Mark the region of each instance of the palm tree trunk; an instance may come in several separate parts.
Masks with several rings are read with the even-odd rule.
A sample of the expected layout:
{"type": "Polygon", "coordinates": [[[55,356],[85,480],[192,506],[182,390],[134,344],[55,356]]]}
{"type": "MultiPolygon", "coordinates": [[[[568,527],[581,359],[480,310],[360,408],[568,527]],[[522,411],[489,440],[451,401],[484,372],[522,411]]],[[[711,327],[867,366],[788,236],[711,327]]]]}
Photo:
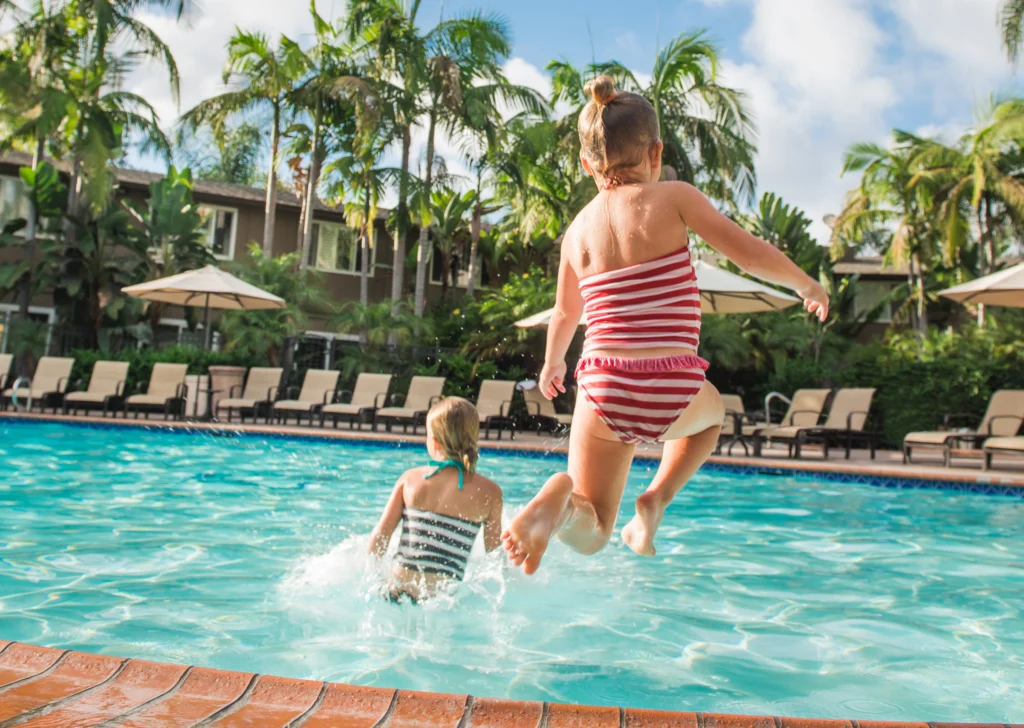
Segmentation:
{"type": "Polygon", "coordinates": [[[407,243],[408,227],[406,220],[408,216],[408,180],[411,144],[411,132],[409,127],[405,126],[402,130],[402,143],[401,176],[399,182],[399,197],[397,211],[397,221],[393,244],[393,264],[391,298],[395,306],[404,296],[404,269],[407,243]]]}
{"type": "MultiPolygon", "coordinates": [[[[34,260],[38,221],[38,216],[34,206],[30,202],[24,247],[24,259],[28,265],[34,260]]],[[[31,300],[31,272],[26,269],[19,284],[18,311],[20,317],[28,319],[31,300]]],[[[31,165],[33,170],[38,170],[44,151],[44,139],[38,138],[31,165]]]]}
{"type": "Polygon", "coordinates": [[[281,109],[279,105],[275,103],[273,125],[272,129],[270,169],[268,175],[265,211],[265,222],[262,247],[264,257],[271,258],[273,254],[273,240],[276,221],[277,181],[277,163],[280,140],[281,109]]]}
{"type": "Polygon", "coordinates": [[[301,238],[300,257],[299,269],[305,269],[309,263],[308,258],[312,240],[313,221],[315,216],[316,194],[320,163],[320,143],[321,111],[318,105],[314,116],[313,133],[309,175],[307,180],[306,197],[306,210],[303,222],[303,233],[301,238]]]}
{"type": "MultiPolygon", "coordinates": [[[[360,288],[360,302],[364,309],[368,307],[368,285],[370,253],[369,236],[372,222],[369,218],[370,214],[370,188],[368,182],[364,188],[363,226],[362,225],[361,245],[360,288]]],[[[364,346],[368,343],[369,335],[368,327],[364,326],[360,333],[360,344],[364,346]]]]}
{"type": "Polygon", "coordinates": [[[918,330],[923,333],[927,331],[928,325],[928,321],[925,290],[925,280],[919,254],[916,251],[911,257],[912,270],[916,279],[917,307],[917,322],[918,330]]]}
{"type": "Polygon", "coordinates": [[[992,216],[991,197],[985,196],[985,231],[988,272],[986,273],[991,274],[995,272],[996,262],[995,236],[993,232],[992,216]]]}
{"type": "MultiPolygon", "coordinates": [[[[428,247],[428,240],[430,225],[429,220],[422,220],[419,235],[419,244],[417,252],[417,262],[414,312],[418,316],[422,316],[425,306],[427,269],[430,259],[428,247]]],[[[431,198],[432,184],[432,170],[434,158],[434,139],[436,127],[436,114],[431,112],[429,120],[427,144],[426,171],[424,182],[423,195],[424,205],[428,205],[431,198]]]]}
{"type": "Polygon", "coordinates": [[[471,245],[468,269],[467,296],[474,296],[478,250],[481,228],[482,207],[481,203],[482,169],[478,168],[477,175],[476,198],[474,204],[471,223],[471,245]]]}

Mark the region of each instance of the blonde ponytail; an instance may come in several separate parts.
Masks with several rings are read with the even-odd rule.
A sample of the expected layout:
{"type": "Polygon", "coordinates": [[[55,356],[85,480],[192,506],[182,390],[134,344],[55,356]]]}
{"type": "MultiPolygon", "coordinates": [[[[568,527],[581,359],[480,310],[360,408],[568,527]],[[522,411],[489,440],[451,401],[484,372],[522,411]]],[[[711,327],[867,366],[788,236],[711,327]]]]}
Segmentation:
{"type": "Polygon", "coordinates": [[[461,463],[466,472],[474,472],[479,458],[479,415],[475,406],[467,400],[457,397],[447,397],[434,405],[428,413],[427,424],[429,432],[444,454],[445,458],[461,463]]]}

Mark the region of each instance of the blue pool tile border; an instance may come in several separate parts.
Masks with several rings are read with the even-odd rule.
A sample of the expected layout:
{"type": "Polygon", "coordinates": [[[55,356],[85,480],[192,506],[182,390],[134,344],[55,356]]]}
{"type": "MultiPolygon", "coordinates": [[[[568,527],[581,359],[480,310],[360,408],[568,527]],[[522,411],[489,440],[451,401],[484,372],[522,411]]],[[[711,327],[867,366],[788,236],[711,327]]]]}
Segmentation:
{"type": "MultiPolygon", "coordinates": [[[[995,496],[1004,496],[1024,501],[1024,487],[999,483],[949,479],[932,479],[904,476],[781,467],[755,463],[749,464],[707,462],[700,469],[705,472],[738,475],[764,475],[797,479],[859,484],[889,489],[914,490],[941,490],[995,496]]],[[[159,423],[140,421],[109,423],[38,417],[28,418],[0,414],[0,425],[60,425],[105,431],[131,429],[138,429],[180,436],[204,436],[247,439],[280,440],[321,444],[340,442],[381,449],[399,449],[422,446],[421,444],[367,437],[337,438],[322,435],[253,431],[224,428],[220,429],[205,426],[194,428],[184,425],[170,426],[159,423]]],[[[489,454],[512,457],[528,457],[532,459],[566,461],[566,453],[551,450],[546,451],[533,448],[511,449],[496,446],[495,441],[481,440],[481,450],[489,454]]],[[[661,460],[657,457],[639,453],[634,461],[656,466],[661,460]]]]}

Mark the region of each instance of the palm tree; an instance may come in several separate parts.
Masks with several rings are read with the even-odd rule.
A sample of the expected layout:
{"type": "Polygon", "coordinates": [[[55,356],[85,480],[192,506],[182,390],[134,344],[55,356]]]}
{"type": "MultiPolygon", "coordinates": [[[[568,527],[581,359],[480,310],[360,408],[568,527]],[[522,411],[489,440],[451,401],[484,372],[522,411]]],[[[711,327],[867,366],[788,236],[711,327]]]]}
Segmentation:
{"type": "Polygon", "coordinates": [[[427,203],[431,199],[435,159],[435,137],[438,124],[445,126],[451,132],[456,131],[467,114],[466,109],[493,106],[495,97],[507,90],[508,86],[501,74],[501,65],[510,53],[510,36],[505,20],[499,16],[478,14],[442,21],[422,37],[427,57],[425,88],[425,112],[427,119],[426,163],[420,217],[420,232],[418,245],[414,313],[422,315],[425,305],[427,269],[430,257],[428,248],[429,215],[427,203]]]}
{"type": "Polygon", "coordinates": [[[204,124],[211,124],[218,133],[230,117],[264,108],[269,109],[272,117],[270,129],[270,156],[266,191],[265,222],[262,247],[265,255],[269,257],[273,255],[273,239],[276,221],[277,175],[282,127],[288,108],[289,99],[305,67],[305,57],[298,44],[282,35],[275,49],[265,34],[242,31],[237,27],[227,46],[228,57],[223,72],[223,81],[233,89],[202,102],[185,114],[182,119],[183,124],[194,130],[204,124]]]}
{"type": "Polygon", "coordinates": [[[815,279],[830,279],[830,269],[827,251],[810,235],[811,220],[798,208],[785,204],[783,200],[773,193],[764,193],[754,214],[740,215],[738,222],[756,236],[770,243],[787,254],[799,267],[815,279]]]}
{"type": "Polygon", "coordinates": [[[471,190],[461,194],[449,189],[435,191],[431,199],[431,215],[434,222],[434,250],[441,258],[442,298],[446,300],[452,273],[451,266],[453,258],[466,238],[468,232],[465,219],[467,213],[476,205],[476,190],[471,190]]]}
{"type": "Polygon", "coordinates": [[[579,108],[584,100],[583,85],[585,76],[610,74],[623,89],[641,94],[651,101],[659,117],[666,165],[674,169],[679,179],[698,185],[710,196],[728,203],[753,202],[756,183],[754,168],[755,129],[743,92],[720,85],[718,50],[702,30],[677,36],[657,54],[650,83],[645,86],[625,65],[616,61],[593,64],[584,73],[560,61],[547,66],[554,72],[556,100],[565,100],[579,108]]]}
{"type": "Polygon", "coordinates": [[[943,234],[947,261],[951,261],[957,251],[967,246],[972,227],[976,228],[985,273],[994,272],[997,259],[996,236],[1000,217],[1006,216],[1018,222],[1024,219],[1024,181],[1021,176],[1024,159],[1024,99],[1010,99],[1000,102],[994,102],[985,110],[978,126],[964,135],[953,148],[934,141],[923,141],[914,162],[920,167],[911,184],[931,187],[938,201],[938,216],[943,234]]]}
{"type": "Polygon", "coordinates": [[[381,137],[401,143],[401,163],[398,184],[398,197],[393,226],[393,265],[391,295],[397,316],[399,303],[405,297],[404,268],[410,224],[409,205],[412,177],[410,173],[411,131],[419,112],[419,99],[425,58],[424,47],[416,22],[420,0],[379,0],[350,0],[346,23],[351,41],[360,40],[374,50],[368,69],[382,98],[382,105],[389,113],[381,137]]]}
{"type": "Polygon", "coordinates": [[[1002,31],[1003,41],[1008,56],[1011,62],[1016,62],[1019,58],[1021,43],[1024,38],[1024,0],[1004,0],[999,11],[999,23],[1002,31]]]}
{"type": "Polygon", "coordinates": [[[908,266],[908,283],[911,290],[916,292],[917,302],[915,322],[920,331],[927,330],[927,319],[924,266],[931,258],[934,247],[933,200],[926,186],[913,184],[916,171],[915,159],[925,143],[924,139],[898,130],[893,132],[894,143],[887,147],[872,143],[854,144],[845,155],[843,173],[861,172],[861,184],[849,193],[843,209],[833,222],[832,246],[834,259],[841,257],[849,240],[859,240],[866,235],[874,235],[880,227],[891,226],[895,228],[885,255],[887,264],[904,264],[908,266]]]}
{"type": "Polygon", "coordinates": [[[311,119],[308,127],[310,160],[305,192],[305,212],[300,247],[299,267],[307,267],[312,240],[313,222],[322,167],[331,149],[326,143],[332,134],[346,136],[371,129],[377,117],[376,96],[372,85],[354,64],[355,50],[341,42],[341,30],[328,23],[316,10],[315,0],[311,0],[310,9],[317,43],[305,54],[305,69],[304,80],[294,93],[297,104],[311,119]]]}

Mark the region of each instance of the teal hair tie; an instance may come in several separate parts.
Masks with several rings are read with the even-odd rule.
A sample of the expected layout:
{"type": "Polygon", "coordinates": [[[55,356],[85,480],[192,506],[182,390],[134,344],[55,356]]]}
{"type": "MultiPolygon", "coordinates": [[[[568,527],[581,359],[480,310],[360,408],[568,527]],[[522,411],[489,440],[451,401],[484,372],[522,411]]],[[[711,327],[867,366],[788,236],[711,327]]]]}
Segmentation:
{"type": "Polygon", "coordinates": [[[459,490],[463,490],[465,466],[462,462],[455,460],[446,460],[438,465],[438,467],[424,479],[430,479],[442,471],[450,467],[455,467],[458,471],[458,486],[459,490]]]}

